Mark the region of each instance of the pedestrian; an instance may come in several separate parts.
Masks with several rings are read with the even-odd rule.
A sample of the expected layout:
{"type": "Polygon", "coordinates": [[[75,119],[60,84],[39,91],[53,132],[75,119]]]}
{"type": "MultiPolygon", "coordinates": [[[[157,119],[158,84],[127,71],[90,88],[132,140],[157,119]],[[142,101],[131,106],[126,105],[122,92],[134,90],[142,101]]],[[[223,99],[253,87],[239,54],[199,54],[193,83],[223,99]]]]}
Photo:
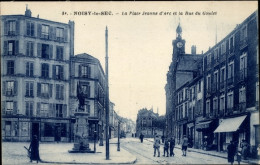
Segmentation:
{"type": "Polygon", "coordinates": [[[170,142],[170,157],[175,155],[173,151],[175,146],[175,138],[173,137],[171,137],[170,142]]]}
{"type": "Polygon", "coordinates": [[[37,164],[39,160],[40,162],[39,149],[39,142],[37,136],[38,135],[34,135],[30,144],[29,148],[30,154],[31,152],[30,158],[30,162],[34,161],[33,160],[37,161],[37,164]]]}
{"type": "Polygon", "coordinates": [[[156,155],[156,150],[158,154],[158,157],[160,157],[160,139],[158,135],[155,135],[153,147],[154,149],[154,158],[156,155]]]}
{"type": "Polygon", "coordinates": [[[240,145],[240,146],[242,149],[242,155],[244,160],[247,160],[248,152],[249,144],[243,139],[240,145]]]}
{"type": "Polygon", "coordinates": [[[182,145],[182,149],[183,155],[181,156],[186,156],[187,149],[188,145],[188,139],[185,134],[183,137],[182,145]]]}
{"type": "Polygon", "coordinates": [[[230,164],[233,165],[234,161],[234,157],[236,152],[236,147],[233,141],[231,140],[229,145],[227,146],[228,156],[228,162],[232,163],[230,164]]]}
{"type": "Polygon", "coordinates": [[[237,161],[239,165],[240,165],[241,160],[242,150],[240,147],[237,147],[237,161]]]}
{"type": "Polygon", "coordinates": [[[143,143],[143,140],[144,136],[141,132],[139,139],[140,137],[141,143],[143,143]]]}
{"type": "Polygon", "coordinates": [[[167,157],[169,157],[169,151],[168,153],[169,147],[169,142],[167,138],[165,138],[164,147],[164,155],[163,155],[165,158],[165,151],[167,153],[167,157]]]}

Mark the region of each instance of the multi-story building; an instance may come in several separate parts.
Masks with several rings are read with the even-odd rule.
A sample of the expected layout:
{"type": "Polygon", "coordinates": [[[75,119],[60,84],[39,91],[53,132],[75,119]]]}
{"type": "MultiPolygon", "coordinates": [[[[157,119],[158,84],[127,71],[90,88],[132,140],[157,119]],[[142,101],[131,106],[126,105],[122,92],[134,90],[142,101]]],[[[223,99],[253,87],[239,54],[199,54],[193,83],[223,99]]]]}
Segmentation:
{"type": "Polygon", "coordinates": [[[69,101],[69,65],[70,56],[73,56],[74,38],[74,22],[71,21],[67,24],[43,19],[39,18],[31,17],[31,11],[26,8],[25,15],[5,15],[1,16],[1,45],[1,79],[2,91],[1,95],[2,113],[2,136],[3,140],[18,141],[28,141],[32,135],[38,135],[41,141],[69,141],[71,135],[70,124],[70,112],[68,107],[69,101]]]}
{"type": "Polygon", "coordinates": [[[258,27],[257,23],[258,17],[257,12],[254,12],[223,39],[202,55],[198,60],[198,64],[204,64],[192,68],[190,64],[186,65],[195,57],[184,54],[183,46],[185,43],[181,38],[181,29],[178,25],[176,40],[173,41],[173,61],[170,66],[167,76],[167,83],[165,87],[166,93],[166,107],[167,129],[168,135],[173,135],[180,138],[187,133],[193,139],[194,147],[206,149],[215,149],[219,151],[225,150],[231,139],[239,143],[244,138],[251,146],[252,151],[259,143],[259,114],[259,82],[258,71],[259,67],[258,36],[258,27]],[[193,72],[193,77],[183,73],[178,76],[179,67],[186,67],[180,63],[183,60],[187,67],[193,72]],[[188,115],[185,120],[186,114],[185,108],[186,100],[183,100],[183,93],[188,90],[190,94],[188,101],[188,115]],[[184,122],[179,125],[180,119],[184,122]],[[177,131],[173,132],[175,127],[177,127],[177,131]],[[185,118],[180,118],[182,113],[185,118]]]}
{"type": "Polygon", "coordinates": [[[94,132],[95,130],[100,137],[104,129],[104,124],[105,122],[103,117],[105,113],[104,101],[105,97],[105,75],[100,63],[99,60],[92,56],[85,53],[79,54],[71,57],[70,62],[70,70],[71,68],[70,75],[70,94],[69,107],[71,111],[71,117],[78,109],[77,92],[77,88],[81,88],[84,94],[85,101],[84,110],[88,115],[89,133],[90,139],[94,139],[94,132]]]}

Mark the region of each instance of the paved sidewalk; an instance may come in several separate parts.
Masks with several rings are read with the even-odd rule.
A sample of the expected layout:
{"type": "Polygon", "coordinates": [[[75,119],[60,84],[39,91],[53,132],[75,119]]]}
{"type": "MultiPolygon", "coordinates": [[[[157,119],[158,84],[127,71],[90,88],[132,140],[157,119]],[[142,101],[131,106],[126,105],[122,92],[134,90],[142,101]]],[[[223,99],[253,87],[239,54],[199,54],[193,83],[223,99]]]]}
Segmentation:
{"type": "MultiPolygon", "coordinates": [[[[225,152],[209,151],[202,150],[200,149],[188,148],[188,150],[186,151],[191,152],[195,152],[208,155],[214,156],[227,159],[227,153],[225,152]]],[[[251,164],[260,164],[260,161],[256,159],[250,159],[248,160],[243,160],[240,162],[251,164]]],[[[151,138],[146,138],[145,140],[152,142],[153,142],[153,139],[151,138]]],[[[181,145],[175,145],[175,148],[181,149],[181,145]]],[[[163,145],[162,143],[161,145],[163,145]]]]}
{"type": "MultiPolygon", "coordinates": [[[[125,150],[121,146],[120,151],[117,151],[117,139],[110,139],[110,154],[110,159],[106,161],[106,154],[105,149],[106,151],[105,142],[103,146],[96,145],[96,149],[97,153],[70,153],[67,151],[72,149],[74,144],[72,143],[40,143],[40,155],[43,165],[48,163],[53,164],[132,164],[136,162],[136,157],[125,150]]],[[[23,146],[29,146],[29,143],[24,143],[16,142],[18,143],[2,142],[2,148],[4,152],[2,156],[4,164],[31,164],[28,157],[25,149],[23,149],[23,146]]],[[[92,151],[94,148],[94,144],[93,143],[89,144],[92,151]]]]}

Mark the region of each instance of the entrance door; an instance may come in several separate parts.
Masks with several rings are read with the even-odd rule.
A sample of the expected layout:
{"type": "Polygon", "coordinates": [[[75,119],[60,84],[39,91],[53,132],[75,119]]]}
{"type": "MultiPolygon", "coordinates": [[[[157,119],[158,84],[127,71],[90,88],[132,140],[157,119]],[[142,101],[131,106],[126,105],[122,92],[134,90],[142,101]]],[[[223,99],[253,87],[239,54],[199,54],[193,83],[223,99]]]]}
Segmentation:
{"type": "Polygon", "coordinates": [[[61,125],[58,123],[56,123],[55,126],[55,141],[59,142],[60,140],[61,142],[61,125]]]}
{"type": "Polygon", "coordinates": [[[37,135],[38,139],[40,139],[39,134],[39,123],[32,123],[32,137],[35,135],[37,135]]]}

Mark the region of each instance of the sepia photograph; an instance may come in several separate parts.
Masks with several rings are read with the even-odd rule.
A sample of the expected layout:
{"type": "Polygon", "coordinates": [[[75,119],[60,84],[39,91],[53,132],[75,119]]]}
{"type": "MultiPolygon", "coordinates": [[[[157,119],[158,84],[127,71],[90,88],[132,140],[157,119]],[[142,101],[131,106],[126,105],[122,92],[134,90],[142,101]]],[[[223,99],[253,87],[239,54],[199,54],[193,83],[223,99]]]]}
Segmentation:
{"type": "Polygon", "coordinates": [[[3,165],[54,164],[259,164],[260,156],[259,91],[259,42],[258,1],[120,1],[91,1],[87,2],[57,1],[21,2],[12,1],[8,2],[0,2],[1,66],[1,159],[3,165]]]}

